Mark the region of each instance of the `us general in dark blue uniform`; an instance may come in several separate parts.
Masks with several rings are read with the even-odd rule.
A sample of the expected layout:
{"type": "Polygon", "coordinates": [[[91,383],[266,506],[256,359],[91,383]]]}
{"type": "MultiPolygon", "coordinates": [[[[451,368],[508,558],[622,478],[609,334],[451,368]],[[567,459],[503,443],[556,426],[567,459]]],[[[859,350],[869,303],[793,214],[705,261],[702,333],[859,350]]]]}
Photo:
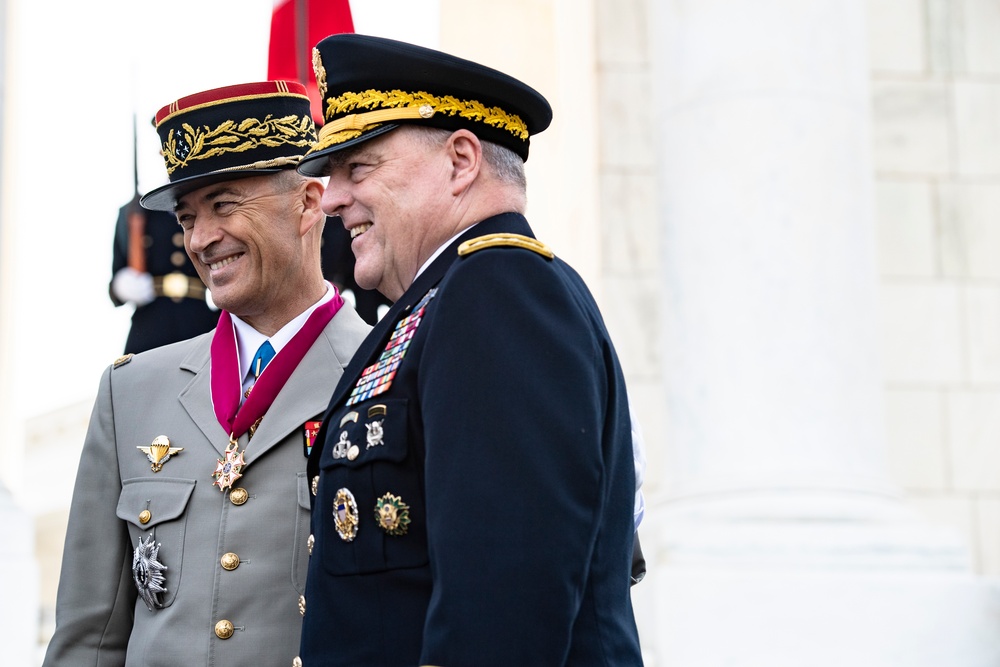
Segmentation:
{"type": "Polygon", "coordinates": [[[337,35],[318,45],[317,78],[325,88],[326,131],[298,169],[308,174],[331,176],[322,204],[327,215],[339,215],[352,234],[358,284],[377,288],[396,302],[358,350],[333,396],[309,463],[313,515],[300,662],[307,667],[334,665],[548,666],[557,665],[637,665],[642,663],[629,594],[635,484],[627,393],[620,365],[596,304],[580,277],[536,238],[522,213],[528,136],[547,127],[551,112],[542,95],[506,75],[452,56],[393,41],[357,35],[337,35]]]}

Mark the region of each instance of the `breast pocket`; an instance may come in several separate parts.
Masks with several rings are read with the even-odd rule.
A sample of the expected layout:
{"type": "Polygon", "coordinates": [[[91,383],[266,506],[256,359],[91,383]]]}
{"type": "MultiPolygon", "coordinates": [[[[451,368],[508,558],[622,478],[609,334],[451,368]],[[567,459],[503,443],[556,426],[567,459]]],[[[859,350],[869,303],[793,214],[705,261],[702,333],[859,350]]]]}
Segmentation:
{"type": "Polygon", "coordinates": [[[166,607],[171,605],[180,588],[187,515],[186,509],[195,486],[195,480],[168,478],[149,479],[141,478],[124,481],[116,513],[119,518],[127,522],[133,547],[152,538],[152,543],[158,546],[155,561],[165,567],[162,571],[165,591],[158,594],[159,606],[166,607]]]}
{"type": "Polygon", "coordinates": [[[416,456],[408,439],[407,399],[387,399],[370,401],[336,413],[327,427],[327,439],[322,456],[319,491],[314,508],[316,539],[321,542],[323,568],[332,575],[363,574],[425,565],[428,561],[421,459],[416,456]]]}

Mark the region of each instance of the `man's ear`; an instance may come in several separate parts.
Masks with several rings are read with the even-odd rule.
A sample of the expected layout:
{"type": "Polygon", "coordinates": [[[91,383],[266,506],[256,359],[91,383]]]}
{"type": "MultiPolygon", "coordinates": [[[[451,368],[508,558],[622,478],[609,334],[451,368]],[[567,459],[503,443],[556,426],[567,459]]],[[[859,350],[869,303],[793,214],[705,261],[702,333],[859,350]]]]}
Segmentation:
{"type": "Polygon", "coordinates": [[[316,179],[310,178],[304,182],[300,192],[301,200],[303,207],[300,223],[300,234],[304,236],[320,221],[324,219],[325,215],[321,208],[321,201],[324,189],[323,183],[316,179]]]}
{"type": "Polygon", "coordinates": [[[477,136],[468,130],[461,129],[451,133],[446,146],[452,164],[451,185],[451,192],[453,196],[461,195],[474,183],[482,168],[483,162],[482,144],[477,136]]]}

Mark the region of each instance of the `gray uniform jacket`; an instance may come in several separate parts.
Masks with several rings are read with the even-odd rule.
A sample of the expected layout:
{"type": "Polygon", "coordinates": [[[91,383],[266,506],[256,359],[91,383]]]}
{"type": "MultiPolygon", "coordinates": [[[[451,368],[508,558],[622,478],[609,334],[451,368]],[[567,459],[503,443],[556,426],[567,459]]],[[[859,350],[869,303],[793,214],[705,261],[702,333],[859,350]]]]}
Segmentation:
{"type": "Polygon", "coordinates": [[[315,341],[276,398],[249,443],[245,435],[239,441],[246,450],[244,476],[233,485],[247,490],[247,500],[240,506],[213,484],[213,472],[230,438],[216,419],[211,398],[210,347],[213,333],[148,351],[104,372],[84,445],[73,497],[58,592],[55,630],[43,667],[99,667],[129,665],[148,667],[208,666],[233,667],[289,665],[298,652],[302,618],[299,607],[308,562],[309,497],[304,450],[306,421],[320,419],[346,364],[370,328],[346,303],[315,341]],[[159,608],[150,611],[138,595],[132,572],[135,547],[150,535],[160,547],[157,561],[166,567],[159,608]],[[171,447],[184,447],[155,472],[139,446],[149,446],[158,435],[167,435],[171,447]],[[232,625],[231,637],[224,638],[226,622],[232,625]]]}

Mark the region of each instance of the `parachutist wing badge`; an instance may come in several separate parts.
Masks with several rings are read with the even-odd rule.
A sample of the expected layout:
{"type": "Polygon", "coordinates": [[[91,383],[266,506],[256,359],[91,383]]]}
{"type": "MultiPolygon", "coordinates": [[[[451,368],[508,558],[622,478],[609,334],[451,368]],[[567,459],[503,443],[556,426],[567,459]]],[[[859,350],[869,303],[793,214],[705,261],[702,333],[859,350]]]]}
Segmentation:
{"type": "Polygon", "coordinates": [[[172,456],[181,452],[184,448],[170,446],[168,437],[164,435],[156,436],[149,447],[138,446],[137,449],[146,454],[147,458],[151,463],[151,469],[154,473],[159,472],[162,468],[164,463],[168,461],[172,456]]]}

